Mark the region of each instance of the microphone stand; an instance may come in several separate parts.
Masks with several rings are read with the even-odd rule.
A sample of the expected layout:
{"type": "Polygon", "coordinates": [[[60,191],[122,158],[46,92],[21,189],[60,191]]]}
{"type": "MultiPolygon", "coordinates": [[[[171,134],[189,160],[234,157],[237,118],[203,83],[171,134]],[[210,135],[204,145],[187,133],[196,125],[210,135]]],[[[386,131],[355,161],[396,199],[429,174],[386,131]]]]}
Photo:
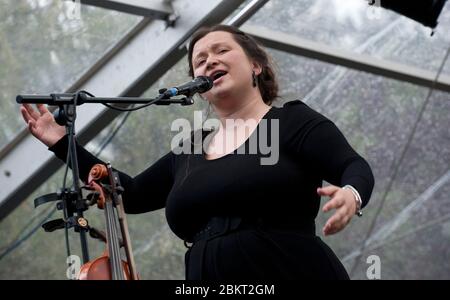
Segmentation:
{"type": "Polygon", "coordinates": [[[31,104],[44,104],[60,107],[54,113],[56,122],[61,126],[65,126],[69,141],[69,148],[68,150],[73,179],[73,188],[69,191],[65,187],[58,193],[49,194],[36,198],[34,202],[35,207],[48,202],[57,201],[57,210],[63,210],[64,219],[58,219],[50,221],[42,225],[45,231],[51,232],[57,229],[70,228],[74,227],[75,232],[79,232],[83,259],[83,263],[87,263],[89,259],[88,245],[86,235],[89,229],[88,221],[84,217],[83,212],[87,210],[89,206],[89,200],[83,199],[79,180],[80,180],[76,148],[75,124],[76,118],[76,107],[83,104],[99,103],[106,104],[145,104],[142,106],[157,105],[168,105],[172,104],[193,105],[192,94],[180,99],[171,99],[164,94],[165,89],[162,89],[159,96],[155,99],[132,97],[124,97],[108,98],[96,97],[84,91],[73,93],[67,93],[44,95],[17,95],[16,102],[20,104],[26,103],[31,104]]]}
{"type": "Polygon", "coordinates": [[[69,105],[70,104],[78,106],[86,103],[91,104],[99,103],[106,104],[143,104],[168,105],[172,104],[191,105],[194,103],[191,94],[183,98],[177,99],[166,98],[163,94],[166,89],[160,89],[160,95],[156,98],[124,97],[97,97],[93,96],[87,92],[83,91],[75,93],[65,93],[45,95],[17,95],[16,102],[20,104],[24,103],[35,104],[45,104],[53,106],[69,105]]]}

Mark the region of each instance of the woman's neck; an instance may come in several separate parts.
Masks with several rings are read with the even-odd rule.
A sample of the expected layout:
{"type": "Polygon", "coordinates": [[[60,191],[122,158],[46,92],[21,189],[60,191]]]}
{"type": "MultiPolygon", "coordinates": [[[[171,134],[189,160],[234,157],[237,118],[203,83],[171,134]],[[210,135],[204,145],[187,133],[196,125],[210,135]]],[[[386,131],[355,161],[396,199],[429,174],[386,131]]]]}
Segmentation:
{"type": "Polygon", "coordinates": [[[264,103],[264,102],[260,95],[258,95],[243,101],[239,102],[234,105],[224,106],[213,104],[214,111],[222,124],[225,128],[227,118],[228,119],[233,119],[235,120],[240,119],[245,121],[251,119],[260,120],[270,108],[270,106],[264,103]]]}

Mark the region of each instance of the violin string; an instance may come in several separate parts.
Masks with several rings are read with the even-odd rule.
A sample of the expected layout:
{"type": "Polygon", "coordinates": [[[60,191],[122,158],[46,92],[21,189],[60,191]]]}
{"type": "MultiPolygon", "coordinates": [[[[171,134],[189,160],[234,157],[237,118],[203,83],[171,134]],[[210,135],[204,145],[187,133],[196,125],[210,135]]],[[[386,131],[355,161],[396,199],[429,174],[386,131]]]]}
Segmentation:
{"type": "Polygon", "coordinates": [[[111,202],[109,202],[109,214],[112,237],[111,245],[112,243],[112,254],[113,256],[111,258],[113,262],[114,266],[114,279],[119,279],[119,274],[118,269],[119,271],[119,265],[117,261],[117,244],[116,229],[114,225],[113,207],[111,202]]]}
{"type": "Polygon", "coordinates": [[[120,269],[121,271],[120,262],[120,257],[118,252],[118,248],[117,229],[115,225],[114,213],[114,209],[112,203],[111,204],[111,215],[110,213],[111,220],[111,224],[113,229],[114,255],[114,259],[116,275],[116,279],[120,279],[121,278],[120,273],[121,275],[120,269]]]}
{"type": "Polygon", "coordinates": [[[111,204],[111,202],[109,202],[108,206],[110,222],[112,237],[111,241],[112,249],[112,257],[111,257],[114,268],[113,273],[114,271],[114,277],[113,277],[116,281],[118,278],[118,269],[119,271],[117,260],[117,249],[116,240],[117,242],[116,235],[116,231],[114,227],[113,212],[113,208],[111,204]]]}
{"type": "Polygon", "coordinates": [[[111,273],[113,280],[115,276],[114,275],[115,266],[112,264],[114,263],[112,259],[113,255],[112,251],[113,247],[112,242],[112,235],[110,226],[110,222],[108,206],[109,205],[106,201],[104,209],[105,210],[106,226],[107,236],[108,246],[108,250],[110,262],[111,273]]]}
{"type": "Polygon", "coordinates": [[[112,205],[113,209],[114,218],[113,218],[116,236],[116,238],[115,240],[117,244],[117,258],[119,266],[118,268],[120,275],[120,279],[124,280],[124,274],[122,264],[120,245],[119,237],[120,237],[119,233],[119,229],[117,221],[118,219],[117,212],[114,205],[113,206],[112,205]]]}
{"type": "Polygon", "coordinates": [[[125,279],[124,272],[124,268],[122,264],[121,248],[120,243],[120,235],[119,233],[120,227],[118,227],[118,223],[117,222],[118,218],[117,213],[115,208],[114,210],[115,216],[114,221],[115,223],[117,238],[116,240],[117,242],[118,260],[119,266],[118,270],[120,271],[120,277],[123,281],[125,279]]]}
{"type": "Polygon", "coordinates": [[[120,257],[120,253],[117,233],[117,229],[115,219],[114,211],[114,207],[115,206],[111,205],[111,212],[112,220],[112,224],[114,228],[114,239],[115,247],[114,249],[116,253],[115,254],[115,260],[117,268],[116,269],[118,273],[117,275],[118,279],[121,279],[121,274],[123,273],[119,271],[121,271],[121,267],[120,263],[121,263],[120,257]]]}
{"type": "Polygon", "coordinates": [[[112,200],[108,201],[108,211],[109,223],[111,230],[111,239],[112,255],[111,259],[114,266],[114,271],[113,269],[115,279],[123,279],[123,272],[121,272],[121,266],[120,249],[119,240],[118,242],[117,228],[115,220],[115,214],[114,207],[111,201],[112,200]]]}

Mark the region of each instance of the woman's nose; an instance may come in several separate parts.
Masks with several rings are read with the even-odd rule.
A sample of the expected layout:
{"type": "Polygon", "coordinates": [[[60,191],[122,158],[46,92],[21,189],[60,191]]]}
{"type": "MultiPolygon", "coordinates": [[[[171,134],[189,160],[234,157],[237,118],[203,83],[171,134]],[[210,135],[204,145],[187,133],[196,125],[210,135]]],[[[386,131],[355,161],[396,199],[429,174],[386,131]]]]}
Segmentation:
{"type": "Polygon", "coordinates": [[[207,61],[207,69],[210,69],[218,64],[218,62],[216,58],[214,57],[209,57],[207,61]]]}

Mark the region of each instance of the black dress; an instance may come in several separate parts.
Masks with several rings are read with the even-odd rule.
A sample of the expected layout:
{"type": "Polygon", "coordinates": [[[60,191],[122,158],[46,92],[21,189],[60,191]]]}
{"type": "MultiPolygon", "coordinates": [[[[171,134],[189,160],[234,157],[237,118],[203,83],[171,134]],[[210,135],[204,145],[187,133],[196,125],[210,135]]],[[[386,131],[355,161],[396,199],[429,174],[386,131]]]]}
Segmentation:
{"type": "MultiPolygon", "coordinates": [[[[301,101],[297,100],[286,103],[283,107],[273,107],[265,114],[260,123],[249,139],[234,152],[214,160],[206,160],[201,150],[198,154],[179,154],[175,150],[168,153],[147,169],[135,177],[120,173],[121,182],[125,189],[123,196],[124,206],[127,213],[144,213],[165,207],[168,224],[174,233],[185,241],[194,242],[186,254],[186,279],[348,279],[347,272],[333,252],[315,233],[314,221],[320,208],[320,198],[315,190],[322,185],[322,180],[338,186],[351,185],[360,193],[364,206],[369,202],[374,183],[372,171],[366,160],[356,153],[333,122],[301,101]],[[199,232],[203,232],[212,219],[221,219],[231,217],[239,220],[232,230],[213,238],[199,239],[199,232]],[[257,147],[257,151],[250,145],[256,138],[266,137],[269,148],[257,147]],[[266,158],[266,163],[262,163],[262,158],[266,158]]],[[[81,178],[85,181],[91,167],[100,161],[79,145],[78,154],[81,178]]],[[[50,148],[60,159],[65,160],[67,151],[67,138],[63,138],[50,148]]]]}

